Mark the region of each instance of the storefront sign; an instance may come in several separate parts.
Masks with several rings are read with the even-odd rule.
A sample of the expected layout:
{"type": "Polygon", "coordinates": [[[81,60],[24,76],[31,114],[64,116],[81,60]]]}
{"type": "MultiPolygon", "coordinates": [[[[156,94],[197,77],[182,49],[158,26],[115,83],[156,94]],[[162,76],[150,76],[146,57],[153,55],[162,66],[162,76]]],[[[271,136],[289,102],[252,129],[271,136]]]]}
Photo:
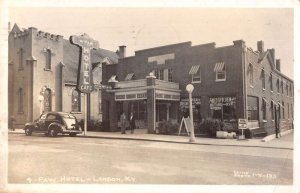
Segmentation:
{"type": "Polygon", "coordinates": [[[238,128],[241,129],[247,129],[247,119],[238,119],[238,128]]]}
{"type": "MultiPolygon", "coordinates": [[[[180,108],[189,108],[189,100],[188,98],[186,99],[181,99],[180,104],[180,108]]],[[[200,105],[201,103],[201,99],[199,98],[192,98],[192,108],[195,108],[196,105],[200,105]]]]}
{"type": "Polygon", "coordinates": [[[91,50],[93,49],[97,49],[99,46],[98,42],[90,38],[87,34],[84,34],[80,36],[71,36],[70,38],[70,42],[75,45],[81,48],[81,53],[78,70],[79,70],[78,77],[78,81],[77,86],[80,92],[87,93],[93,92],[94,88],[93,77],[91,63],[91,50]]]}
{"type": "Polygon", "coordinates": [[[213,110],[221,110],[223,106],[230,106],[234,105],[236,101],[236,97],[213,97],[215,98],[210,98],[210,109],[213,110]]]}

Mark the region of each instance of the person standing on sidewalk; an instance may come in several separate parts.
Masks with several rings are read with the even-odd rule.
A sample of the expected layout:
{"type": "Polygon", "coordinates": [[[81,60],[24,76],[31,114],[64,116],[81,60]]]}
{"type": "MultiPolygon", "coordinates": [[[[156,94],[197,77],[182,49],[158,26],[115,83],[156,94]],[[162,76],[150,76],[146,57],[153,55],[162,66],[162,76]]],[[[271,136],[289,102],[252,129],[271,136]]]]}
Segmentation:
{"type": "Polygon", "coordinates": [[[126,134],[126,116],[124,112],[121,114],[120,120],[121,124],[121,134],[126,134]]]}
{"type": "Polygon", "coordinates": [[[15,120],[14,116],[11,116],[9,119],[9,129],[13,131],[15,130],[14,125],[15,120]]]}
{"type": "Polygon", "coordinates": [[[134,133],[135,125],[135,118],[133,114],[133,112],[131,112],[130,115],[129,122],[132,135],[134,133]]]}

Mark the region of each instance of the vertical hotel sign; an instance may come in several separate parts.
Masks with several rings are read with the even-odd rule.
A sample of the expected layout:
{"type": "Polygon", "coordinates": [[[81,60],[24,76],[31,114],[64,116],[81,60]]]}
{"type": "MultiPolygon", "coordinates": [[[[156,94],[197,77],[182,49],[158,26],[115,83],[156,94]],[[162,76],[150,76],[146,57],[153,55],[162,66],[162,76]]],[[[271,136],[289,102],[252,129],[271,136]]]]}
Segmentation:
{"type": "Polygon", "coordinates": [[[92,39],[86,34],[84,33],[83,35],[77,36],[71,36],[70,38],[70,42],[75,45],[79,47],[81,49],[78,69],[77,86],[79,91],[83,93],[89,93],[93,91],[94,89],[93,76],[92,72],[91,59],[91,51],[92,49],[96,49],[99,47],[99,43],[96,41],[92,39]]]}

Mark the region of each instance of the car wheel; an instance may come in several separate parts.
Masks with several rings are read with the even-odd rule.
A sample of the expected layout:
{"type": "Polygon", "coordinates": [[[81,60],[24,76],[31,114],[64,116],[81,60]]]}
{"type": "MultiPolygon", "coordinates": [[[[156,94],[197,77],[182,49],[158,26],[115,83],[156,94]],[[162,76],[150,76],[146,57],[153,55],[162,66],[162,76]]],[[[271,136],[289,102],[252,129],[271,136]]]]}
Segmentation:
{"type": "Polygon", "coordinates": [[[74,137],[76,137],[77,134],[75,133],[70,133],[69,136],[74,137]]]}
{"type": "Polygon", "coordinates": [[[55,128],[51,128],[49,131],[49,136],[54,137],[58,136],[57,135],[57,132],[55,128]]]}
{"type": "Polygon", "coordinates": [[[27,136],[31,136],[32,134],[32,130],[29,128],[25,128],[25,135],[27,136]]]}

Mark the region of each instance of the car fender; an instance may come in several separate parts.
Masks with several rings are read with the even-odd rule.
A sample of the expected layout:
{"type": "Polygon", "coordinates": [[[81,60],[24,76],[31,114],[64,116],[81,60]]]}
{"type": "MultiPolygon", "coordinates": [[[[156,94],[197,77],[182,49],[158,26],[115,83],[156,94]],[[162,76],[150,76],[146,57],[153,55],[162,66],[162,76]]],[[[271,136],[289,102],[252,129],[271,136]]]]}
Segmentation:
{"type": "Polygon", "coordinates": [[[33,122],[28,122],[30,123],[26,123],[24,127],[24,129],[28,127],[35,128],[36,126],[37,125],[33,122]]]}
{"type": "Polygon", "coordinates": [[[63,128],[62,129],[63,125],[62,124],[56,123],[51,123],[48,127],[48,132],[49,130],[52,126],[55,126],[59,129],[58,132],[62,132],[63,128]]]}

